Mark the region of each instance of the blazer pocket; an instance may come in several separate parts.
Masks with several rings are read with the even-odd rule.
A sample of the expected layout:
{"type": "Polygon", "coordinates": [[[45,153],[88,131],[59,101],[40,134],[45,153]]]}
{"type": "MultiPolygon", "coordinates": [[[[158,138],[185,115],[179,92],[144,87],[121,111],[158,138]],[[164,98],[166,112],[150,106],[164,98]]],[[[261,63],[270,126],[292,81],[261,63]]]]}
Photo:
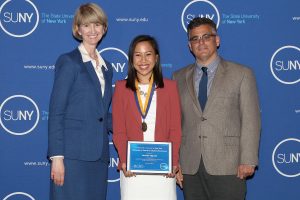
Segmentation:
{"type": "Polygon", "coordinates": [[[224,144],[227,146],[238,146],[240,143],[240,137],[238,136],[224,136],[224,144]]]}

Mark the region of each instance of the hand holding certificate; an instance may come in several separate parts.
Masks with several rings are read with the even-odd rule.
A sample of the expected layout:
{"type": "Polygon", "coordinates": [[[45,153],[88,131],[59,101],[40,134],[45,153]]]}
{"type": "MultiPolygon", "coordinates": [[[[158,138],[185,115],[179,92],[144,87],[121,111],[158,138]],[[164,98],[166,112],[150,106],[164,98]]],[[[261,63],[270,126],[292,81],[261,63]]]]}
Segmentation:
{"type": "Polygon", "coordinates": [[[168,174],[172,173],[172,146],[170,142],[147,142],[133,141],[129,141],[127,151],[127,170],[132,172],[146,174],[168,174]]]}

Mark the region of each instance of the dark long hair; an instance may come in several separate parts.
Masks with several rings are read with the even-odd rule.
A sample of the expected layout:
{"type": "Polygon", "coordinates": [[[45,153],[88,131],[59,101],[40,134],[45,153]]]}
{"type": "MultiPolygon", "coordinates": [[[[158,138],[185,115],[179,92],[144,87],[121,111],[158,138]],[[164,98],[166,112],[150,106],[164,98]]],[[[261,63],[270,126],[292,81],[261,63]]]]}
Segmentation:
{"type": "Polygon", "coordinates": [[[157,61],[153,69],[154,78],[154,82],[157,88],[163,88],[164,86],[162,71],[160,63],[160,56],[158,44],[154,37],[147,35],[137,35],[132,41],[129,48],[128,55],[128,77],[126,81],[126,87],[131,89],[131,90],[135,92],[137,88],[135,86],[135,80],[137,77],[137,73],[134,67],[133,63],[133,59],[134,51],[138,43],[143,42],[149,42],[149,43],[152,47],[154,49],[155,53],[158,57],[157,61]]]}

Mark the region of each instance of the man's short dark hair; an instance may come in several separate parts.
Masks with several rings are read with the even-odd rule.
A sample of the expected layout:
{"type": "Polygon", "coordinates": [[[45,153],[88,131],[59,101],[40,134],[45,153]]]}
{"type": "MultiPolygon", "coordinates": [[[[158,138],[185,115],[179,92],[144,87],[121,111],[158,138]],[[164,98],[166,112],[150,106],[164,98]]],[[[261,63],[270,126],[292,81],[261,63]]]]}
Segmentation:
{"type": "Polygon", "coordinates": [[[196,17],[192,20],[191,20],[187,27],[187,33],[189,36],[190,31],[193,29],[202,25],[208,25],[212,27],[210,28],[214,28],[213,29],[217,34],[217,29],[216,25],[214,21],[208,18],[200,17],[196,17]]]}

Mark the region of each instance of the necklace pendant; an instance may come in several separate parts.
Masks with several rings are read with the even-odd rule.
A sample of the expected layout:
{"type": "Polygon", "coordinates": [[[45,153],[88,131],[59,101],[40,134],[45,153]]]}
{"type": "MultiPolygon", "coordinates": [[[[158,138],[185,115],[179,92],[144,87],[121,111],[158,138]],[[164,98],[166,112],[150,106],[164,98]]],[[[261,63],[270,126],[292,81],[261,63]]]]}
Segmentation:
{"type": "Polygon", "coordinates": [[[142,131],[145,132],[147,131],[147,123],[146,122],[142,122],[142,131]]]}

